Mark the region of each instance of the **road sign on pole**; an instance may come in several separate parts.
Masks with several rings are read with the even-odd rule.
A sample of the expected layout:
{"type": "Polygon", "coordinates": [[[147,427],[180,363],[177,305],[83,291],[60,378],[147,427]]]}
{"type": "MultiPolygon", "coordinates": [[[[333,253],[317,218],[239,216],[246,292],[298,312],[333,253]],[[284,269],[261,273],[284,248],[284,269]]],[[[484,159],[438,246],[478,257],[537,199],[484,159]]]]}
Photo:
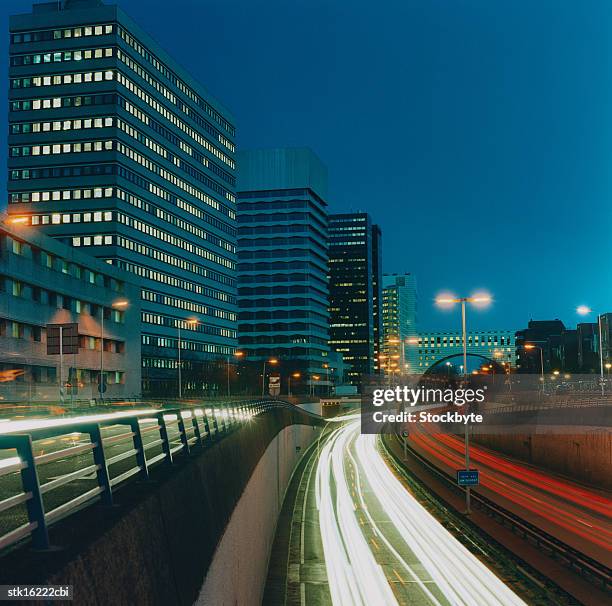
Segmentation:
{"type": "Polygon", "coordinates": [[[464,470],[457,470],[457,484],[460,486],[464,486],[466,487],[479,485],[479,471],[472,469],[468,470],[462,469],[464,470]]]}
{"type": "Polygon", "coordinates": [[[280,374],[271,374],[269,377],[269,396],[275,397],[280,395],[280,374]]]}

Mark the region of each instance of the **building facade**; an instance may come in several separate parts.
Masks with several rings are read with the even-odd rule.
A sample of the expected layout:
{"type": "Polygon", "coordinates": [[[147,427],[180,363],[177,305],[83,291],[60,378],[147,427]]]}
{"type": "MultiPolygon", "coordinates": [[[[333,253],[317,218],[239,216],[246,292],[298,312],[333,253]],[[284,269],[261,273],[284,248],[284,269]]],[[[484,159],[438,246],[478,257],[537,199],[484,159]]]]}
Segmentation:
{"type": "Polygon", "coordinates": [[[34,5],[32,13],[13,16],[10,21],[9,160],[9,214],[26,220],[28,225],[138,277],[140,283],[143,380],[144,394],[177,395],[177,360],[181,360],[184,394],[217,390],[214,370],[236,349],[236,256],[234,126],[227,112],[120,9],[95,0],[67,1],[34,5]]]}
{"type": "Polygon", "coordinates": [[[0,396],[3,401],[23,401],[58,404],[61,400],[58,388],[63,385],[66,400],[100,398],[100,370],[104,372],[105,398],[139,397],[141,390],[141,362],[139,325],[140,311],[139,286],[130,281],[133,276],[17,223],[11,226],[0,224],[0,396]],[[78,323],[78,354],[64,355],[60,365],[60,355],[47,355],[47,324],[78,323]]]}
{"type": "Polygon", "coordinates": [[[361,213],[330,214],[329,221],[330,328],[330,345],[333,350],[342,354],[345,362],[352,367],[347,372],[348,381],[358,386],[362,375],[369,375],[379,371],[378,359],[382,334],[382,315],[380,309],[382,298],[382,235],[379,227],[373,223],[369,214],[361,213]]]}
{"type": "Polygon", "coordinates": [[[239,351],[245,371],[252,370],[251,382],[261,381],[264,361],[276,360],[274,368],[269,363],[267,369],[280,374],[283,393],[290,375],[293,394],[306,391],[326,392],[330,386],[329,341],[327,218],[327,170],[313,152],[307,149],[293,148],[244,151],[238,153],[238,308],[239,351]]]}
{"type": "MultiPolygon", "coordinates": [[[[482,330],[482,331],[467,331],[467,353],[489,359],[510,367],[514,367],[516,363],[515,330],[482,330]]],[[[450,331],[448,332],[418,332],[416,344],[407,344],[406,348],[415,347],[417,356],[418,372],[423,372],[436,363],[451,356],[461,356],[463,352],[463,340],[461,331],[450,331]]],[[[458,372],[462,372],[462,360],[458,358],[449,361],[458,372]]],[[[475,361],[473,366],[478,367],[481,362],[475,361]]],[[[469,371],[473,370],[468,359],[469,371]]]]}
{"type": "Polygon", "coordinates": [[[382,303],[382,322],[383,328],[382,351],[379,357],[381,368],[386,375],[392,374],[396,371],[403,373],[419,372],[417,350],[414,346],[414,341],[417,336],[417,294],[416,279],[414,275],[408,273],[403,275],[391,274],[383,274],[382,303]]]}

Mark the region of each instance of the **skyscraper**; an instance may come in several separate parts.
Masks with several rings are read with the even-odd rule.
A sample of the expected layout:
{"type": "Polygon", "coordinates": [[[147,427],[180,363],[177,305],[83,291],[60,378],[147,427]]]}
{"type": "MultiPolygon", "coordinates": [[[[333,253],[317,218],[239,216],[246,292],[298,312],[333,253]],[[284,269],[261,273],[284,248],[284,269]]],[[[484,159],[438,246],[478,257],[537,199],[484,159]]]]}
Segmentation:
{"type": "Polygon", "coordinates": [[[362,374],[372,374],[378,370],[377,358],[381,333],[381,317],[379,308],[381,300],[381,232],[379,227],[373,224],[368,213],[330,214],[329,228],[330,322],[330,345],[332,349],[342,354],[345,362],[351,366],[347,373],[348,381],[358,385],[362,374]]]}
{"type": "Polygon", "coordinates": [[[325,393],[328,379],[329,325],[327,268],[328,259],[327,240],[327,169],[311,150],[298,149],[273,149],[238,152],[238,269],[239,345],[246,367],[257,370],[254,376],[265,382],[261,377],[266,360],[278,360],[273,370],[281,374],[284,390],[290,376],[293,392],[306,389],[325,393]]]}
{"type": "Polygon", "coordinates": [[[169,57],[159,46],[116,6],[108,6],[97,0],[67,1],[34,5],[32,13],[11,16],[9,119],[9,211],[52,236],[136,275],[140,281],[143,379],[144,393],[177,395],[180,358],[184,393],[218,389],[215,371],[219,360],[233,353],[236,344],[234,127],[227,111],[169,57]]]}
{"type": "Polygon", "coordinates": [[[416,279],[414,275],[408,273],[403,275],[391,274],[383,274],[382,305],[382,318],[383,330],[381,362],[381,369],[387,374],[396,369],[402,373],[413,373],[418,371],[416,348],[410,345],[415,343],[406,343],[411,339],[415,339],[417,335],[417,300],[416,279]]]}

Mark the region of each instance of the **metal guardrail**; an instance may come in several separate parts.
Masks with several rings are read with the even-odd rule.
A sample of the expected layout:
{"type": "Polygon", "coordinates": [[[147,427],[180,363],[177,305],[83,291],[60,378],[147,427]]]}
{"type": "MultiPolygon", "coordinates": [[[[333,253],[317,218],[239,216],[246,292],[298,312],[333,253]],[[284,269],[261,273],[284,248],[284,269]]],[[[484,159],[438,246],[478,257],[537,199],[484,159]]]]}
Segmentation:
{"type": "MultiPolygon", "coordinates": [[[[494,517],[526,539],[533,541],[540,548],[546,549],[550,553],[584,576],[595,580],[600,583],[603,589],[607,592],[612,586],[612,570],[604,564],[595,560],[573,548],[555,537],[499,505],[490,499],[472,490],[471,494],[472,502],[486,513],[494,517]]],[[[431,472],[454,490],[465,491],[465,489],[458,487],[455,479],[440,469],[411,447],[407,446],[409,453],[431,472]]],[[[399,434],[394,433],[395,438],[403,448],[403,441],[399,434]]],[[[392,451],[387,452],[399,463],[398,457],[392,451]]]]}
{"type": "Polygon", "coordinates": [[[0,481],[13,474],[20,473],[21,491],[0,501],[0,513],[25,505],[28,521],[0,536],[0,551],[30,536],[35,549],[49,549],[48,526],[84,507],[100,500],[104,505],[112,506],[114,493],[131,478],[148,479],[150,470],[155,465],[172,463],[177,455],[189,456],[191,450],[220,437],[255,416],[274,408],[292,406],[282,401],[253,400],[249,402],[219,403],[214,406],[203,406],[186,409],[157,409],[130,414],[100,415],[104,419],[93,422],[84,417],[72,422],[68,419],[60,424],[36,428],[24,433],[9,433],[0,435],[0,451],[15,450],[18,456],[0,460],[6,463],[0,467],[0,481]],[[87,489],[51,509],[46,509],[44,496],[77,480],[91,479],[95,476],[95,486],[87,489]],[[75,434],[88,437],[87,441],[44,454],[35,454],[33,442],[47,438],[65,438],[75,434]],[[77,457],[89,459],[84,465],[41,483],[40,470],[47,464],[68,461],[77,457]],[[112,467],[121,462],[131,462],[135,462],[116,474],[111,473],[112,467]],[[110,451],[119,446],[124,450],[111,456],[110,451]],[[104,435],[109,428],[121,433],[104,435]],[[153,450],[162,450],[153,456],[153,450]]]}

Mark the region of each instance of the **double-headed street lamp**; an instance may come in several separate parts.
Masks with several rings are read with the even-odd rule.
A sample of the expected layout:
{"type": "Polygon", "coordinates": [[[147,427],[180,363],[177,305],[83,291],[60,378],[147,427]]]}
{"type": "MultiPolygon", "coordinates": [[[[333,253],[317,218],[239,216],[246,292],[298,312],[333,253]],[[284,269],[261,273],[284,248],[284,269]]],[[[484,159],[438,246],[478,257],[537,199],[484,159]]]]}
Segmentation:
{"type": "MultiPolygon", "coordinates": [[[[178,365],[178,395],[179,401],[182,397],[182,370],[181,351],[182,347],[181,330],[181,324],[183,321],[179,319],[177,324],[178,336],[178,359],[177,357],[178,365]]],[[[187,327],[194,326],[198,324],[198,319],[188,319],[184,321],[187,327]]]]}
{"type": "MultiPolygon", "coordinates": [[[[603,356],[603,350],[602,327],[602,318],[601,314],[598,314],[599,349],[600,369],[600,374],[601,392],[603,396],[605,393],[604,369],[603,356]]],[[[593,313],[592,309],[585,305],[580,305],[576,310],[579,315],[587,315],[593,313]]]]}
{"type": "MultiPolygon", "coordinates": [[[[485,293],[468,297],[459,297],[443,295],[436,298],[436,304],[443,307],[453,305],[457,303],[461,303],[462,325],[463,353],[463,365],[462,370],[464,381],[467,381],[468,370],[467,365],[467,340],[466,317],[466,303],[469,303],[481,306],[485,306],[491,303],[491,297],[485,293]]],[[[465,431],[464,437],[465,451],[465,467],[469,472],[470,466],[469,437],[468,424],[464,423],[465,431]]],[[[471,499],[470,486],[466,486],[466,514],[471,514],[471,499]]]]}

